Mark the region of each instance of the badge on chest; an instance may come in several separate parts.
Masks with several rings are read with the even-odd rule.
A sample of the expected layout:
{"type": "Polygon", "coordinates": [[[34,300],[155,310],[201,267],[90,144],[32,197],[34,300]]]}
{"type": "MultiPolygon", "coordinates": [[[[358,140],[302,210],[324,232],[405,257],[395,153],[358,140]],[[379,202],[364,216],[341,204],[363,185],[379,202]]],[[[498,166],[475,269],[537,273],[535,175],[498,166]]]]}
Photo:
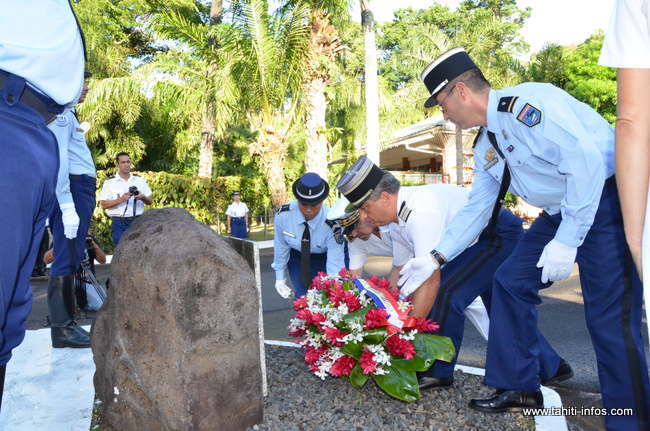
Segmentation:
{"type": "Polygon", "coordinates": [[[499,159],[496,155],[495,149],[491,147],[489,148],[488,148],[484,156],[486,163],[484,166],[484,169],[487,170],[497,164],[499,159]]]}

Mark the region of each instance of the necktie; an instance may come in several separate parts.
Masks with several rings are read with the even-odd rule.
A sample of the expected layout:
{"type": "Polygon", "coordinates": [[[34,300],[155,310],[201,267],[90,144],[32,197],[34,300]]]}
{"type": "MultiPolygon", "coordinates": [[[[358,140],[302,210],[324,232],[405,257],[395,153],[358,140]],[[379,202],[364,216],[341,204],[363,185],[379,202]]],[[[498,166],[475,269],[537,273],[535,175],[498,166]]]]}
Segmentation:
{"type": "Polygon", "coordinates": [[[488,137],[491,144],[504,162],[504,169],[497,199],[495,203],[490,221],[488,225],[487,230],[492,236],[496,236],[496,229],[499,213],[506,193],[509,187],[511,180],[510,170],[509,169],[508,164],[502,152],[499,148],[494,133],[488,131],[488,137]]]}
{"type": "Polygon", "coordinates": [[[311,273],[310,256],[311,252],[310,241],[310,233],[308,224],[305,220],[304,224],[305,226],[301,242],[300,272],[301,280],[302,284],[308,287],[310,286],[312,280],[311,273]]]}

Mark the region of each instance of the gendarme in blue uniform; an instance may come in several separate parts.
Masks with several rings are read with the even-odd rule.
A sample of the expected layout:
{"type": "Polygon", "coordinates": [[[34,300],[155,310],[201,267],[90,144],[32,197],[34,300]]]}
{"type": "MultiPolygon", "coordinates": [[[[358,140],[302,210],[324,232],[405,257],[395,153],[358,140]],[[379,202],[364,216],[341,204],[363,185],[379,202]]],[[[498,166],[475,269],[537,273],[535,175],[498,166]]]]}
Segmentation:
{"type": "Polygon", "coordinates": [[[474,150],[475,177],[468,204],[454,218],[436,249],[449,259],[453,259],[468,245],[488,219],[504,173],[504,157],[508,163],[512,179],[509,191],[544,210],[497,271],[492,296],[491,323],[487,351],[486,384],[497,388],[526,391],[539,388],[539,372],[536,304],[541,302],[537,291],[550,285],[541,281],[542,270],[536,266],[546,245],[554,239],[570,247],[576,247],[586,318],[597,358],[604,408],[634,408],[634,416],[606,416],[607,430],[647,430],[650,387],[640,327],[642,296],[641,284],[626,246],[618,196],[613,175],[614,132],[608,123],[590,107],[550,84],[527,83],[506,89],[489,91],[487,127],[483,129],[474,150]],[[493,133],[498,148],[493,148],[487,132],[493,133]]]}
{"type": "Polygon", "coordinates": [[[0,124],[0,204],[9,210],[3,214],[3,221],[0,225],[0,323],[0,367],[9,361],[12,349],[22,341],[25,330],[24,323],[31,310],[31,292],[29,281],[47,215],[55,202],[55,189],[58,160],[57,144],[54,135],[45,125],[58,113],[63,112],[63,106],[74,102],[81,92],[83,77],[84,60],[81,36],[69,3],[65,0],[26,0],[18,2],[4,1],[0,3],[0,124]]]}
{"type": "MultiPolygon", "coordinates": [[[[276,273],[276,280],[285,280],[284,272],[287,267],[295,292],[295,297],[299,297],[305,294],[308,287],[300,281],[300,264],[301,240],[303,236],[305,219],[298,207],[298,202],[294,200],[281,208],[275,218],[274,251],[274,258],[272,266],[276,273]]],[[[344,246],[336,242],[331,228],[326,223],[327,206],[323,205],[316,217],[307,222],[310,230],[311,242],[310,246],[311,254],[311,279],[319,272],[324,272],[330,274],[336,274],[345,267],[344,258],[344,246]]]]}

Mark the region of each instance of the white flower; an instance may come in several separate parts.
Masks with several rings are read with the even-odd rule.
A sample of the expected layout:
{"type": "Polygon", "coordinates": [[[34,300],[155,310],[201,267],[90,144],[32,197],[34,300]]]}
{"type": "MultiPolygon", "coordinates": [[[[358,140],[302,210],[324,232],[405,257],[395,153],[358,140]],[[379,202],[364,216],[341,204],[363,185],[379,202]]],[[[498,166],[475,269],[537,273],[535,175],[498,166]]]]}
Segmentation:
{"type": "Polygon", "coordinates": [[[375,362],[377,363],[378,367],[382,365],[389,366],[391,365],[390,355],[387,353],[382,345],[374,345],[373,344],[365,346],[373,353],[375,362]]]}
{"type": "Polygon", "coordinates": [[[398,301],[397,305],[399,310],[403,312],[406,312],[410,306],[411,305],[410,302],[406,301],[398,301]]]}
{"type": "Polygon", "coordinates": [[[417,330],[414,330],[406,332],[400,334],[401,338],[408,341],[411,341],[415,339],[415,335],[419,332],[417,330]]]}

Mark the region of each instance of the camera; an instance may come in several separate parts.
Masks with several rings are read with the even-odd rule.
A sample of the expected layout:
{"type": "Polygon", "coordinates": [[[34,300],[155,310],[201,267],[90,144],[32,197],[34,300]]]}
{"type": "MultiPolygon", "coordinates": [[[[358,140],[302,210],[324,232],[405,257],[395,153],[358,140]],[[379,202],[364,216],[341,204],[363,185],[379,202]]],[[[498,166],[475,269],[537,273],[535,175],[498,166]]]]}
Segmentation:
{"type": "Polygon", "coordinates": [[[136,186],[130,186],[128,191],[131,195],[136,196],[134,195],[139,195],[140,192],[139,191],[136,186]]]}

